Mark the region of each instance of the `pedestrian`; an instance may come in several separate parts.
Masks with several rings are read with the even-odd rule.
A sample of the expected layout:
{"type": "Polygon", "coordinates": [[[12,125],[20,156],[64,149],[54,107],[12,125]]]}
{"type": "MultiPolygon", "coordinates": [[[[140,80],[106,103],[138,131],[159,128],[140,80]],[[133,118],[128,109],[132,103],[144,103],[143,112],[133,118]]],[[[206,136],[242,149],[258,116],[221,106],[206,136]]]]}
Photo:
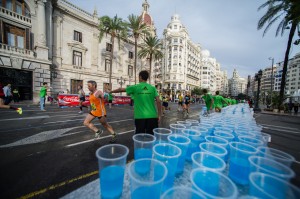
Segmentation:
{"type": "Polygon", "coordinates": [[[296,115],[298,112],[299,103],[296,101],[295,100],[294,107],[294,111],[296,115]]]}
{"type": "MultiPolygon", "coordinates": [[[[114,97],[111,93],[108,93],[108,100],[110,110],[112,106],[112,102],[114,97]]],[[[107,90],[110,91],[110,90],[111,89],[107,90]]]]}
{"type": "Polygon", "coordinates": [[[5,101],[4,103],[5,98],[4,89],[1,83],[0,84],[0,108],[3,109],[11,109],[16,111],[17,113],[22,114],[22,108],[19,107],[19,108],[14,107],[9,105],[5,105],[5,101]]]}
{"type": "Polygon", "coordinates": [[[8,105],[12,100],[12,95],[13,97],[11,90],[11,84],[7,84],[3,89],[4,95],[4,105],[8,105]]]}
{"type": "Polygon", "coordinates": [[[112,135],[112,139],[111,137],[110,143],[115,143],[117,140],[117,135],[114,131],[112,127],[107,123],[106,118],[106,112],[104,98],[104,93],[101,91],[97,89],[97,84],[96,82],[91,80],[92,81],[88,81],[88,88],[90,92],[90,98],[91,110],[84,120],[84,125],[90,129],[95,133],[95,138],[98,138],[103,134],[103,130],[98,130],[100,129],[96,128],[92,121],[97,117],[99,121],[105,129],[106,128],[112,135]]]}
{"type": "Polygon", "coordinates": [[[216,91],[216,95],[214,96],[213,96],[215,111],[217,112],[221,112],[223,105],[223,103],[226,103],[228,106],[228,104],[225,99],[221,96],[219,95],[219,91],[216,91]]]}
{"type": "Polygon", "coordinates": [[[18,90],[16,87],[13,91],[13,99],[15,103],[19,102],[20,95],[18,90]]]}
{"type": "Polygon", "coordinates": [[[41,111],[46,111],[45,108],[45,101],[46,97],[45,99],[47,92],[47,87],[48,89],[47,84],[46,82],[43,82],[43,85],[40,90],[40,107],[41,111]]]}
{"type": "Polygon", "coordinates": [[[164,117],[165,111],[166,110],[170,110],[169,103],[168,104],[169,100],[170,100],[168,95],[166,94],[165,93],[162,97],[162,114],[164,117]]]}
{"type": "Polygon", "coordinates": [[[183,107],[183,97],[181,93],[179,93],[178,100],[178,110],[179,112],[181,108],[182,111],[183,107]]]}
{"type": "Polygon", "coordinates": [[[82,85],[79,85],[78,87],[78,91],[79,105],[80,111],[77,113],[81,114],[83,113],[82,108],[83,107],[87,107],[83,105],[83,103],[85,100],[85,93],[82,87],[82,85]]]}
{"type": "Polygon", "coordinates": [[[185,110],[187,111],[187,115],[189,115],[189,111],[191,99],[190,93],[188,91],[184,98],[183,101],[184,99],[184,105],[183,112],[184,114],[185,110]]]}
{"type": "Polygon", "coordinates": [[[208,113],[213,110],[214,99],[213,98],[211,94],[207,92],[209,91],[207,89],[203,89],[203,94],[205,94],[201,97],[204,99],[207,109],[208,113]]]}
{"type": "Polygon", "coordinates": [[[135,100],[134,110],[135,128],[136,126],[135,134],[140,133],[144,133],[153,134],[153,129],[158,127],[158,123],[161,117],[161,101],[155,87],[147,83],[147,80],[150,74],[146,71],[141,71],[139,74],[139,84],[133,85],[126,88],[119,88],[115,90],[111,91],[111,93],[125,92],[129,95],[133,95],[135,100]],[[156,107],[155,105],[156,102],[156,107]]]}
{"type": "Polygon", "coordinates": [[[291,100],[288,105],[289,109],[289,112],[292,113],[292,110],[294,105],[291,100]]]}

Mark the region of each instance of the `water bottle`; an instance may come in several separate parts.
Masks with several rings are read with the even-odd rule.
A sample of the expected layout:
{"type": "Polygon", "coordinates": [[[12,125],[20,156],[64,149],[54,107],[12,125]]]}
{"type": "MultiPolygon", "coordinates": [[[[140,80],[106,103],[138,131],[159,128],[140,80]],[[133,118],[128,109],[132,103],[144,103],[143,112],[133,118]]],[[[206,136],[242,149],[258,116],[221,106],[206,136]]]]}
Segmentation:
{"type": "Polygon", "coordinates": [[[200,118],[202,116],[203,117],[207,117],[208,116],[207,107],[206,106],[202,106],[200,118]]]}

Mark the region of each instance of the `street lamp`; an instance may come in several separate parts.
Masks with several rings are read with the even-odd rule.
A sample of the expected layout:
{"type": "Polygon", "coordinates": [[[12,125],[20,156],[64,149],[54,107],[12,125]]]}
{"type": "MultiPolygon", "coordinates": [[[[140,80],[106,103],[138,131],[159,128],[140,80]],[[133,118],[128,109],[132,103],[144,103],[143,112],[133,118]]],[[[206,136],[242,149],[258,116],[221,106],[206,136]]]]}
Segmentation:
{"type": "MultiPolygon", "coordinates": [[[[120,85],[122,89],[122,85],[125,84],[126,79],[123,79],[122,75],[121,77],[117,79],[117,81],[120,85]]],[[[119,94],[122,95],[122,93],[119,94]]]]}
{"type": "Polygon", "coordinates": [[[269,56],[269,60],[272,60],[272,64],[271,68],[272,66],[271,73],[271,101],[270,99],[271,102],[271,106],[272,104],[272,100],[273,86],[273,72],[274,58],[270,57],[269,56]]]}
{"type": "Polygon", "coordinates": [[[256,99],[254,111],[261,111],[261,109],[259,107],[259,101],[260,87],[262,75],[262,70],[259,70],[257,74],[255,74],[255,81],[259,81],[258,82],[257,94],[256,99]]]}

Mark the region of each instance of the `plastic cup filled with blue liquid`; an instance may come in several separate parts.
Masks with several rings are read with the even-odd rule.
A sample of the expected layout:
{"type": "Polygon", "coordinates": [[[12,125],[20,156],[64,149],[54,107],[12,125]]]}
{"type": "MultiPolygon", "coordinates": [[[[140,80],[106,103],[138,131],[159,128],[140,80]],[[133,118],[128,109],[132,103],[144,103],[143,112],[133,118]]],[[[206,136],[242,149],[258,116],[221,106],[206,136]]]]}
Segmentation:
{"type": "Polygon", "coordinates": [[[169,135],[168,138],[169,143],[175,145],[181,149],[181,154],[178,160],[178,163],[176,171],[176,175],[179,175],[183,173],[187,150],[190,143],[191,142],[189,138],[188,137],[176,134],[171,134],[173,135],[169,135]]]}
{"type": "Polygon", "coordinates": [[[166,178],[164,182],[163,189],[164,191],[172,187],[174,182],[176,172],[179,158],[181,154],[181,149],[178,147],[172,144],[164,143],[159,143],[161,144],[156,144],[153,148],[153,159],[155,159],[164,163],[168,170],[168,173],[166,178]]]}
{"type": "Polygon", "coordinates": [[[170,129],[164,128],[154,128],[153,131],[154,135],[156,139],[156,143],[155,141],[156,144],[161,143],[167,143],[168,141],[167,136],[168,138],[168,135],[172,134],[172,131],[170,129]]]}
{"type": "Polygon", "coordinates": [[[241,142],[248,144],[257,148],[258,147],[260,146],[264,146],[264,142],[261,140],[254,138],[256,137],[246,136],[238,136],[238,141],[241,142]]]}
{"type": "Polygon", "coordinates": [[[203,138],[200,132],[200,131],[195,130],[191,129],[185,129],[187,130],[183,130],[183,135],[189,138],[191,142],[190,143],[187,150],[186,156],[186,160],[188,161],[192,161],[191,156],[194,152],[196,152],[200,151],[199,148],[199,144],[205,141],[204,136],[203,138]]]}
{"type": "Polygon", "coordinates": [[[100,185],[100,193],[102,199],[111,199],[120,198],[122,194],[123,187],[124,175],[126,165],[126,161],[129,150],[126,146],[118,144],[109,144],[111,145],[106,145],[99,148],[96,152],[96,156],[98,160],[99,171],[100,185]]]}
{"type": "Polygon", "coordinates": [[[203,137],[203,140],[205,136],[209,136],[210,134],[209,130],[206,128],[201,126],[201,123],[200,126],[192,126],[191,128],[192,130],[196,130],[200,132],[202,137],[203,137]]]}
{"type": "Polygon", "coordinates": [[[235,137],[232,133],[226,132],[219,130],[215,130],[214,133],[215,136],[220,137],[227,140],[229,142],[230,142],[234,141],[235,137]]]}
{"type": "Polygon", "coordinates": [[[206,152],[196,152],[192,154],[192,167],[193,169],[200,168],[205,168],[214,170],[219,172],[223,172],[225,170],[226,166],[226,164],[224,160],[217,156],[206,152]]]}
{"type": "Polygon", "coordinates": [[[183,186],[179,186],[181,187],[173,187],[166,191],[161,197],[161,199],[206,199],[206,197],[202,194],[201,193],[196,191],[191,188],[183,186]]]}
{"type": "Polygon", "coordinates": [[[252,172],[249,177],[250,181],[249,190],[249,195],[254,196],[258,198],[271,199],[299,199],[300,197],[300,189],[297,187],[286,181],[272,175],[258,172],[252,172]]]}
{"type": "Polygon", "coordinates": [[[250,167],[250,172],[259,172],[269,174],[273,176],[275,176],[288,181],[295,176],[295,175],[294,171],[290,168],[280,163],[268,158],[257,156],[251,156],[249,157],[250,167]]]}
{"type": "Polygon", "coordinates": [[[180,124],[170,124],[170,130],[171,130],[173,134],[182,134],[182,130],[186,129],[186,127],[184,125],[180,124]]]}
{"type": "Polygon", "coordinates": [[[199,121],[190,119],[185,120],[190,123],[191,123],[191,126],[198,126],[200,124],[199,121]]]}
{"type": "Polygon", "coordinates": [[[130,181],[130,187],[131,199],[160,199],[160,194],[161,196],[163,184],[167,176],[168,171],[164,163],[154,159],[150,159],[146,158],[147,159],[142,159],[136,160],[130,163],[128,167],[128,173],[130,181]]]}
{"type": "Polygon", "coordinates": [[[214,131],[214,126],[212,124],[206,123],[201,123],[203,124],[199,124],[199,126],[207,129],[208,131],[208,135],[212,135],[214,131]]]}
{"type": "Polygon", "coordinates": [[[152,158],[152,149],[154,145],[156,140],[155,136],[154,136],[150,134],[136,134],[133,136],[134,146],[134,159],[137,160],[143,158],[152,158]]]}
{"type": "Polygon", "coordinates": [[[231,142],[229,143],[230,147],[229,170],[229,177],[236,183],[242,185],[249,185],[250,163],[248,159],[249,157],[257,154],[258,150],[252,146],[245,143],[237,142],[231,142]]]}
{"type": "Polygon", "coordinates": [[[209,169],[208,169],[203,168],[193,169],[190,175],[190,181],[191,179],[193,189],[194,189],[205,195],[207,198],[214,199],[224,198],[229,199],[236,199],[238,194],[238,191],[236,185],[227,176],[220,172],[209,169]]]}
{"type": "Polygon", "coordinates": [[[186,128],[190,128],[192,125],[193,124],[187,121],[177,121],[177,125],[178,124],[184,125],[186,128]]]}
{"type": "Polygon", "coordinates": [[[199,147],[201,152],[205,152],[215,155],[219,157],[225,161],[227,161],[227,153],[228,155],[227,149],[222,146],[219,145],[212,142],[204,142],[199,145],[199,147]]]}
{"type": "Polygon", "coordinates": [[[295,158],[289,154],[284,152],[283,151],[272,148],[266,147],[258,147],[258,155],[264,157],[277,161],[289,167],[291,167],[292,164],[295,160],[295,158]]]}

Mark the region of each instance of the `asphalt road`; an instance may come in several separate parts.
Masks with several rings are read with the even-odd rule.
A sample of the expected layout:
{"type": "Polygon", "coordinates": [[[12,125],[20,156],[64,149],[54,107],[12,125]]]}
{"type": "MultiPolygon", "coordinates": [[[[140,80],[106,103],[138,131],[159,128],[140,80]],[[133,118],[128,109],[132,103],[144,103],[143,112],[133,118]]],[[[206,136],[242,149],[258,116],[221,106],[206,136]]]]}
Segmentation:
{"type": "MultiPolygon", "coordinates": [[[[97,163],[95,152],[98,148],[109,143],[110,137],[109,133],[105,130],[103,136],[95,141],[93,133],[83,126],[83,121],[88,110],[84,110],[85,114],[78,114],[79,108],[59,108],[55,106],[46,106],[46,112],[41,112],[37,106],[33,105],[29,106],[25,105],[21,105],[23,108],[23,115],[19,115],[11,110],[0,109],[0,155],[1,159],[0,166],[0,198],[58,198],[98,178],[97,163]]],[[[261,114],[255,114],[256,120],[265,127],[264,131],[272,135],[272,141],[269,146],[285,151],[291,154],[300,162],[300,146],[299,142],[300,128],[300,117],[276,116],[261,114]]],[[[128,146],[130,150],[128,161],[133,160],[133,147],[132,136],[134,132],[133,107],[127,106],[115,106],[111,109],[107,109],[107,119],[114,129],[119,135],[118,143],[128,146]]],[[[198,114],[200,110],[200,104],[191,106],[191,112],[189,116],[184,116],[181,112],[177,112],[176,105],[171,103],[171,111],[166,113],[160,124],[161,127],[169,127],[169,123],[174,123],[178,120],[191,119],[198,119],[198,114]]],[[[298,176],[293,181],[296,185],[300,186],[300,164],[296,163],[292,165],[298,176]]],[[[95,119],[94,123],[100,127],[95,119]]]]}

